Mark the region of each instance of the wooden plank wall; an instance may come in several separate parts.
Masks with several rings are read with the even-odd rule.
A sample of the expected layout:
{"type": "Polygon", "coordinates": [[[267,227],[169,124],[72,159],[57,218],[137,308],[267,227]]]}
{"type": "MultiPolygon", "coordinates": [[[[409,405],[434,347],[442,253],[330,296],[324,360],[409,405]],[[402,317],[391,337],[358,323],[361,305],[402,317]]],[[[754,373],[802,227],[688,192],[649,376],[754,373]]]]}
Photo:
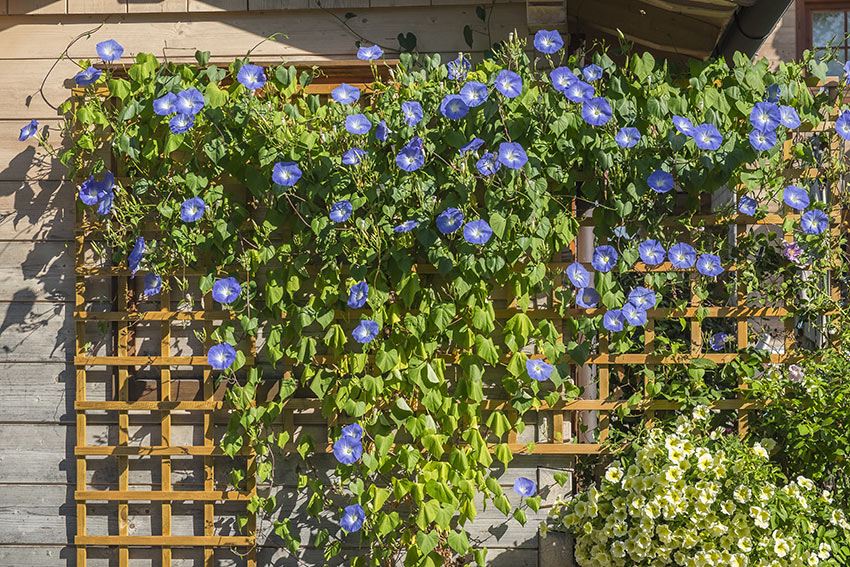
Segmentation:
{"type": "MultiPolygon", "coordinates": [[[[422,50],[452,56],[461,50],[468,51],[461,32],[467,23],[482,33],[488,28],[475,17],[475,5],[465,0],[328,0],[322,5],[333,10],[317,9],[313,0],[0,0],[0,154],[0,433],[0,565],[75,566],[76,554],[72,546],[76,530],[73,490],[76,482],[73,449],[76,434],[74,420],[74,329],[72,321],[74,294],[73,226],[76,189],[65,180],[62,164],[38,151],[34,141],[17,142],[18,130],[33,117],[52,132],[51,138],[59,143],[57,106],[67,95],[76,66],[69,60],[60,61],[38,91],[57,57],[74,38],[104,24],[91,38],[80,40],[68,51],[73,58],[95,57],[94,43],[113,37],[124,45],[126,62],[141,50],[176,59],[189,59],[196,49],[207,50],[224,60],[243,55],[271,34],[282,34],[256,47],[253,58],[266,61],[314,61],[352,58],[358,37],[393,48],[398,33],[414,32],[422,50]]],[[[568,564],[563,542],[551,537],[541,540],[537,534],[537,521],[545,515],[546,508],[524,528],[488,511],[475,526],[476,535],[488,546],[495,565],[526,567],[568,564]]],[[[489,28],[493,41],[505,39],[516,28],[526,33],[526,3],[500,1],[493,6],[489,28]]],[[[501,479],[507,488],[518,475],[539,479],[541,486],[551,486],[553,469],[567,469],[570,460],[536,457],[519,460],[501,479]]],[[[271,544],[260,550],[258,565],[293,565],[297,562],[271,544]]],[[[159,565],[160,550],[136,549],[130,550],[130,565],[159,565]]],[[[174,565],[201,565],[204,559],[193,550],[173,549],[174,565]]],[[[114,550],[89,551],[88,565],[117,565],[114,550]]],[[[118,486],[110,465],[90,471],[90,482],[118,486]]],[[[92,531],[117,533],[116,520],[107,513],[89,523],[92,531]]],[[[152,528],[133,524],[132,518],[150,516],[153,511],[130,506],[131,530],[141,535],[152,528]]],[[[239,559],[224,548],[214,556],[217,565],[239,565],[239,559]]],[[[131,472],[134,482],[154,487],[154,470],[131,472]]],[[[191,483],[195,472],[175,465],[174,484],[191,483]]],[[[180,523],[175,509],[174,533],[194,530],[193,519],[180,523]]],[[[94,380],[94,388],[108,389],[112,377],[103,374],[94,380]]],[[[316,550],[305,550],[302,560],[309,564],[321,563],[316,550]]],[[[488,45],[478,33],[472,51],[481,53],[488,45]]],[[[92,429],[89,444],[98,444],[97,428],[92,429]]],[[[557,491],[550,488],[544,492],[551,503],[557,491]]]]}

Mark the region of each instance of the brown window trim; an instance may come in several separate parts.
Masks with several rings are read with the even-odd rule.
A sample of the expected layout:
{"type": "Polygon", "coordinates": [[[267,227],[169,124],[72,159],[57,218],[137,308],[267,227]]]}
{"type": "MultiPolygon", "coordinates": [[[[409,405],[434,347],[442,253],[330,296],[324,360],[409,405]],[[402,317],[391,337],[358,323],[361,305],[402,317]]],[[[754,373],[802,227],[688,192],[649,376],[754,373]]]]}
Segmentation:
{"type": "Polygon", "coordinates": [[[797,57],[801,58],[804,50],[812,48],[812,13],[819,11],[832,11],[843,10],[850,11],[850,0],[796,0],[796,45],[797,57]]]}

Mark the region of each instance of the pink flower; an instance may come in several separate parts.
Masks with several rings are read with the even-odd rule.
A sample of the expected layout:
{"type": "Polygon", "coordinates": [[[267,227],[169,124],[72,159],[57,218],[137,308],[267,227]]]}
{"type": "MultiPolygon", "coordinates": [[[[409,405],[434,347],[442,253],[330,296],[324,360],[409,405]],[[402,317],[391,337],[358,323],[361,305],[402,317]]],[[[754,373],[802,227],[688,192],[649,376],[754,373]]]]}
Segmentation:
{"type": "Polygon", "coordinates": [[[789,377],[792,382],[799,383],[803,380],[804,376],[804,371],[799,365],[793,364],[790,365],[788,370],[789,374],[789,377]]]}
{"type": "Polygon", "coordinates": [[[799,245],[795,242],[783,242],[783,255],[790,261],[799,265],[801,256],[803,251],[799,245]]]}

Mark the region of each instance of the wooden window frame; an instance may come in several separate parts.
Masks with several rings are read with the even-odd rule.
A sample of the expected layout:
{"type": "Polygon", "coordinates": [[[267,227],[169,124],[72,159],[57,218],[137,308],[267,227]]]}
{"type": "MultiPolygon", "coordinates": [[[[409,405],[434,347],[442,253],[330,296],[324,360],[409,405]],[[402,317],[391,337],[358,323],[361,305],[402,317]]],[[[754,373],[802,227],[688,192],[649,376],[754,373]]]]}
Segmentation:
{"type": "Polygon", "coordinates": [[[796,45],[797,57],[801,58],[805,49],[812,49],[813,36],[812,23],[812,17],[814,12],[823,11],[837,11],[842,10],[850,12],[850,0],[797,0],[796,7],[796,45]]]}

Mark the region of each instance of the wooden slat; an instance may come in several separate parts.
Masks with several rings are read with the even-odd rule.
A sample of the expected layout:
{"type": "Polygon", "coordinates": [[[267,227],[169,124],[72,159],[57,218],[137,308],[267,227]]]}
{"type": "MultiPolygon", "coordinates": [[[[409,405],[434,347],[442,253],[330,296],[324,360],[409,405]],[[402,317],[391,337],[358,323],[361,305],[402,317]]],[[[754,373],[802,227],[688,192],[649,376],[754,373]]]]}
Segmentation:
{"type": "Polygon", "coordinates": [[[169,546],[210,547],[245,546],[253,545],[251,538],[235,536],[172,536],[168,537],[162,536],[116,536],[103,535],[99,536],[79,536],[75,539],[76,545],[105,546],[121,546],[125,548],[129,546],[158,546],[165,545],[169,546]]]}
{"type": "MultiPolygon", "coordinates": [[[[164,490],[160,491],[122,490],[113,491],[109,490],[100,490],[96,491],[75,491],[76,500],[97,501],[144,501],[148,502],[159,501],[169,505],[173,501],[209,501],[213,502],[250,500],[251,495],[233,491],[184,491],[164,490]]],[[[162,534],[167,536],[170,534],[162,534]]]]}

